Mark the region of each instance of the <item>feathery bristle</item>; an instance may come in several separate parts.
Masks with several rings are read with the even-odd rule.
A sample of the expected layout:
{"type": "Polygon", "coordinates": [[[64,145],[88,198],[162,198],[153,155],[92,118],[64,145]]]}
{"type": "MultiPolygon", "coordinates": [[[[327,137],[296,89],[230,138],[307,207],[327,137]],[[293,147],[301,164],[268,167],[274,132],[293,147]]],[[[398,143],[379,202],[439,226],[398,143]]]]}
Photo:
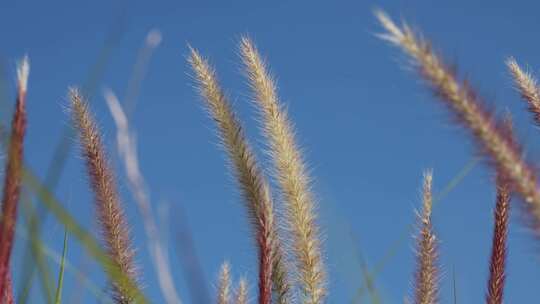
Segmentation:
{"type": "Polygon", "coordinates": [[[510,187],[506,178],[499,174],[496,183],[497,188],[496,203],[494,214],[494,225],[492,247],[489,270],[488,289],[486,299],[486,304],[502,304],[503,302],[504,287],[505,283],[505,273],[507,250],[507,240],[509,213],[510,191],[510,187]]]}
{"type": "Polygon", "coordinates": [[[442,102],[452,111],[457,119],[466,129],[470,130],[481,152],[488,156],[488,160],[495,166],[496,170],[507,176],[513,188],[523,199],[533,228],[536,234],[540,236],[540,192],[534,170],[522,157],[520,148],[511,132],[507,132],[496,119],[485,110],[483,102],[466,82],[459,82],[454,73],[433,50],[427,41],[414,34],[405,23],[400,29],[385,13],[378,11],[376,15],[382,25],[388,32],[381,37],[402,49],[412,60],[417,67],[421,76],[429,83],[442,102]]]}
{"type": "Polygon", "coordinates": [[[419,217],[420,223],[420,233],[418,237],[417,252],[417,267],[414,284],[415,290],[415,298],[414,303],[419,304],[433,304],[438,302],[438,277],[437,260],[438,256],[437,249],[437,241],[433,231],[431,222],[432,198],[432,172],[428,171],[424,174],[423,195],[423,209],[422,213],[419,217]]]}
{"type": "Polygon", "coordinates": [[[250,84],[254,93],[254,97],[264,125],[263,130],[269,142],[269,150],[274,162],[276,176],[286,203],[286,207],[290,229],[294,236],[293,247],[297,258],[299,274],[298,278],[302,285],[302,289],[306,303],[313,304],[323,303],[326,295],[325,273],[321,251],[321,247],[318,228],[316,224],[315,203],[309,188],[309,178],[300,152],[297,147],[293,129],[287,117],[287,113],[281,107],[276,91],[275,84],[257,50],[249,39],[245,37],[241,40],[240,48],[242,57],[250,84]]]}
{"type": "MultiPolygon", "coordinates": [[[[71,100],[71,105],[73,120],[79,133],[82,154],[85,159],[90,182],[95,198],[95,203],[103,237],[110,258],[116,263],[123,275],[132,281],[136,282],[136,271],[134,261],[134,254],[130,244],[129,230],[116,188],[116,184],[105,153],[99,132],[87,104],[77,89],[70,89],[69,96],[71,100]]],[[[115,282],[113,290],[116,303],[123,304],[132,303],[134,299],[133,291],[121,284],[115,282]]]]}
{"type": "Polygon", "coordinates": [[[272,296],[272,278],[279,292],[280,303],[287,303],[288,284],[286,283],[284,263],[275,225],[273,205],[269,186],[257,164],[255,157],[243,132],[241,125],[228,100],[220,87],[215,73],[206,60],[202,58],[197,51],[191,48],[191,55],[189,59],[197,80],[200,94],[203,98],[210,114],[217,123],[221,140],[233,166],[253,224],[256,232],[256,238],[259,248],[259,304],[270,304],[272,296]]]}
{"type": "Polygon", "coordinates": [[[537,84],[537,82],[533,75],[522,70],[514,58],[509,58],[506,62],[508,68],[514,80],[514,85],[519,91],[523,99],[527,102],[529,111],[533,116],[536,124],[540,126],[540,89],[537,84]]]}
{"type": "Polygon", "coordinates": [[[238,288],[236,292],[235,300],[235,304],[247,304],[248,302],[248,288],[246,279],[242,278],[241,278],[239,282],[239,284],[238,288]]]}
{"type": "Polygon", "coordinates": [[[220,304],[230,304],[230,293],[231,285],[230,266],[228,262],[224,262],[221,267],[219,278],[217,294],[217,303],[220,304]]]}
{"type": "Polygon", "coordinates": [[[11,129],[11,134],[8,145],[7,159],[5,171],[4,184],[2,202],[2,215],[0,219],[0,295],[9,295],[11,286],[10,281],[9,267],[17,217],[17,211],[21,188],[21,181],[22,175],[24,139],[26,128],[26,92],[29,69],[28,59],[25,57],[21,62],[17,72],[18,82],[18,90],[16,100],[15,109],[12,120],[11,129]]]}

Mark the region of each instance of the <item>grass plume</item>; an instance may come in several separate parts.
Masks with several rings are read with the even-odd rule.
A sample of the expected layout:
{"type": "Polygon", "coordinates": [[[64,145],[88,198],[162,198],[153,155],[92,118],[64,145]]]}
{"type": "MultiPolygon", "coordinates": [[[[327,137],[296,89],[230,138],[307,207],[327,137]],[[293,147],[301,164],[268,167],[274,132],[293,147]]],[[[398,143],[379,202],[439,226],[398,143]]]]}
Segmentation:
{"type": "Polygon", "coordinates": [[[28,59],[26,56],[19,64],[17,71],[17,94],[15,106],[11,127],[11,134],[8,145],[8,152],[5,173],[2,203],[2,215],[0,221],[0,296],[8,298],[13,298],[9,269],[11,253],[13,245],[17,215],[17,210],[21,189],[22,170],[23,162],[23,146],[26,127],[26,103],[27,85],[30,67],[28,59]]]}
{"type": "MultiPolygon", "coordinates": [[[[79,133],[82,155],[86,162],[89,179],[95,198],[95,202],[102,235],[110,258],[116,263],[122,273],[134,283],[136,279],[136,271],[134,261],[134,253],[131,247],[128,226],[119,199],[113,174],[109,166],[98,129],[86,102],[77,89],[71,89],[69,93],[71,101],[71,108],[74,122],[79,133]]],[[[124,284],[114,282],[113,295],[116,303],[123,304],[132,303],[136,300],[133,291],[124,284]]]]}
{"type": "Polygon", "coordinates": [[[503,304],[503,297],[505,281],[505,273],[507,250],[507,239],[508,229],[510,193],[510,187],[504,175],[498,174],[496,184],[497,189],[496,200],[496,204],[494,212],[494,227],[491,253],[489,271],[488,288],[486,298],[486,304],[503,304]]]}
{"type": "Polygon", "coordinates": [[[437,247],[437,241],[432,227],[431,216],[433,200],[432,197],[432,172],[428,171],[424,174],[423,191],[423,208],[422,212],[419,216],[420,231],[417,242],[417,267],[414,285],[414,304],[433,304],[438,303],[438,275],[437,260],[438,256],[437,247]]]}
{"type": "Polygon", "coordinates": [[[248,302],[248,288],[246,279],[242,278],[239,282],[238,288],[236,292],[235,299],[235,304],[247,304],[248,302]]]}
{"type": "Polygon", "coordinates": [[[284,276],[285,269],[278,239],[275,224],[273,205],[269,186],[257,164],[255,157],[244,135],[241,125],[228,100],[220,87],[214,71],[205,59],[196,50],[192,49],[189,60],[198,83],[199,93],[203,98],[210,114],[217,124],[221,140],[233,166],[237,180],[247,205],[251,220],[255,229],[259,255],[259,304],[270,304],[272,297],[272,278],[278,287],[280,302],[285,301],[288,291],[288,285],[284,276]],[[274,269],[274,261],[278,261],[276,266],[274,269]]]}
{"type": "Polygon", "coordinates": [[[231,294],[230,296],[231,283],[230,266],[228,262],[224,262],[221,267],[219,278],[217,294],[217,304],[230,304],[231,294]]]}
{"type": "Polygon", "coordinates": [[[267,70],[266,66],[254,45],[247,37],[241,39],[240,49],[242,58],[258,109],[262,118],[264,134],[268,138],[270,154],[273,158],[277,179],[286,203],[286,207],[290,229],[294,235],[293,247],[298,265],[298,278],[300,282],[305,302],[311,304],[323,303],[326,293],[325,273],[318,228],[316,224],[315,203],[309,187],[309,177],[300,152],[297,146],[293,129],[288,119],[287,114],[280,104],[276,91],[275,82],[267,70]]]}
{"type": "Polygon", "coordinates": [[[513,78],[515,87],[517,88],[521,95],[523,99],[527,102],[529,111],[533,116],[534,120],[536,124],[540,125],[540,89],[537,84],[537,80],[535,79],[533,75],[527,72],[523,71],[514,58],[509,58],[506,62],[509,71],[513,78]]]}
{"type": "Polygon", "coordinates": [[[520,148],[510,132],[507,132],[502,124],[497,120],[486,110],[483,102],[466,81],[460,82],[456,77],[454,72],[432,48],[429,43],[411,30],[405,22],[400,28],[384,12],[376,11],[376,17],[387,32],[380,37],[401,48],[407,54],[416,66],[421,77],[428,82],[438,97],[451,111],[459,122],[470,131],[482,153],[486,155],[497,171],[508,177],[513,189],[523,198],[532,227],[536,234],[540,236],[540,192],[534,170],[522,157],[520,148]]]}

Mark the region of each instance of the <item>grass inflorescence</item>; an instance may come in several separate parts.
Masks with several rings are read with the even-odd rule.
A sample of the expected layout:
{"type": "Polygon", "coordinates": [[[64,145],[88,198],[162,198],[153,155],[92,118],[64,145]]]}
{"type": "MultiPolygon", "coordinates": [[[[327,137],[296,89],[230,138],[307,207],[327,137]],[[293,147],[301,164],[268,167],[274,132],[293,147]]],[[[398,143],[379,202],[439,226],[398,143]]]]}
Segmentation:
{"type": "Polygon", "coordinates": [[[0,295],[9,301],[13,299],[13,295],[11,277],[9,270],[11,253],[13,246],[18,206],[21,190],[22,174],[23,152],[23,146],[26,128],[26,101],[28,77],[30,68],[28,59],[26,56],[18,66],[17,73],[17,94],[14,112],[11,125],[11,134],[9,139],[7,155],[2,202],[2,216],[0,219],[0,295]]]}
{"type": "Polygon", "coordinates": [[[414,303],[419,304],[433,304],[438,303],[439,291],[438,283],[439,279],[439,272],[437,264],[438,254],[438,250],[437,239],[434,233],[431,220],[433,204],[432,189],[432,182],[433,176],[431,171],[427,171],[424,175],[423,187],[422,191],[423,197],[423,205],[421,213],[419,215],[419,234],[417,238],[417,266],[414,283],[414,303]]]}
{"type": "MultiPolygon", "coordinates": [[[[73,120],[79,133],[81,145],[81,152],[86,162],[89,179],[95,198],[95,205],[101,227],[101,232],[111,259],[117,264],[121,272],[132,281],[136,281],[137,275],[134,260],[134,252],[131,244],[128,227],[116,188],[116,183],[106,155],[98,129],[86,102],[77,89],[71,89],[69,95],[71,102],[73,120]]],[[[130,290],[122,284],[114,283],[114,290],[115,298],[117,303],[126,304],[133,302],[134,296],[130,290]]]]}

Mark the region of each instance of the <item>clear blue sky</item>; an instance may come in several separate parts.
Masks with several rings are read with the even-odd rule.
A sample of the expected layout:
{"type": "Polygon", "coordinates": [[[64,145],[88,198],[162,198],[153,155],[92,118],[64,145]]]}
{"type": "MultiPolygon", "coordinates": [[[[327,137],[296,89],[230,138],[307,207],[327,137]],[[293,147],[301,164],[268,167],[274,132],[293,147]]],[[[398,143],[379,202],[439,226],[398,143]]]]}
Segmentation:
{"type": "MultiPolygon", "coordinates": [[[[405,57],[373,35],[380,30],[371,13],[374,7],[384,8],[395,18],[403,17],[426,34],[446,57],[458,64],[460,75],[467,76],[498,113],[508,107],[514,116],[517,129],[530,159],[539,161],[538,129],[533,127],[504,67],[504,60],[510,55],[540,74],[539,5],[533,1],[510,2],[506,1],[273,1],[263,4],[252,1],[147,1],[8,1],[0,3],[0,61],[3,65],[1,119],[5,122],[13,106],[15,61],[27,53],[32,61],[28,101],[29,122],[26,155],[27,163],[44,178],[54,150],[69,119],[65,111],[67,86],[84,84],[113,27],[124,34],[114,38],[114,46],[91,104],[101,125],[113,163],[120,169],[114,142],[115,127],[100,92],[103,87],[110,87],[123,97],[139,51],[149,30],[158,28],[164,39],[149,63],[132,121],[137,132],[141,165],[151,190],[154,207],[167,206],[163,230],[170,235],[170,256],[178,289],[185,302],[191,302],[183,271],[177,257],[183,246],[175,236],[187,218],[211,293],[220,264],[226,259],[231,262],[235,279],[244,274],[249,280],[253,297],[256,292],[256,259],[253,241],[237,189],[226,168],[224,155],[217,145],[212,122],[203,111],[185,62],[188,42],[210,58],[241,117],[251,141],[262,147],[237,52],[239,36],[249,33],[269,61],[279,83],[280,94],[294,122],[314,180],[313,189],[318,200],[329,279],[329,303],[351,303],[358,288],[362,286],[360,254],[372,270],[398,240],[409,237],[397,245],[394,257],[388,259],[374,281],[384,303],[400,303],[409,294],[414,266],[413,241],[409,227],[415,220],[415,208],[419,208],[422,171],[434,168],[435,191],[441,191],[476,155],[467,134],[450,122],[447,114],[410,70],[405,57]]],[[[441,241],[442,303],[451,303],[454,277],[459,303],[478,303],[483,301],[487,276],[495,192],[492,172],[480,163],[434,207],[434,225],[441,241]]],[[[528,303],[540,297],[540,264],[537,244],[521,223],[518,208],[512,208],[506,298],[508,303],[528,303]]],[[[55,194],[84,226],[95,230],[93,208],[82,161],[74,148],[55,194]]],[[[130,222],[146,293],[156,303],[163,303],[146,249],[140,217],[129,194],[124,174],[117,175],[130,222]]],[[[104,278],[93,262],[83,256],[75,237],[69,239],[69,260],[88,275],[99,288],[105,287],[104,278]]],[[[43,231],[44,242],[57,252],[61,251],[63,227],[51,217],[43,231]]],[[[74,274],[68,270],[64,298],[67,303],[83,296],[83,303],[97,303],[90,291],[77,292],[74,274]]],[[[23,242],[18,239],[13,269],[20,269],[23,242]]],[[[43,303],[38,287],[34,289],[31,303],[43,303]]],[[[51,262],[51,270],[56,274],[57,266],[51,262]]]]}

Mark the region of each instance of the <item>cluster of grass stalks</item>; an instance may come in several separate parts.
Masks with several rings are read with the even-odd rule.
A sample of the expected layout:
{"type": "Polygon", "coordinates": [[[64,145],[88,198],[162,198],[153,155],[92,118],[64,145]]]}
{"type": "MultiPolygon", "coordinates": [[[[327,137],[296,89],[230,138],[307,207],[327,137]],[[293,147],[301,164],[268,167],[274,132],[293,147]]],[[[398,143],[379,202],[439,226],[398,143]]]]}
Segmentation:
{"type": "MultiPolygon", "coordinates": [[[[265,140],[271,168],[264,168],[256,157],[239,118],[210,63],[195,48],[189,47],[188,63],[204,106],[216,125],[217,132],[242,196],[253,233],[253,243],[257,253],[258,269],[256,302],[261,304],[286,303],[322,304],[328,301],[327,279],[323,248],[316,213],[317,202],[310,188],[310,178],[295,136],[295,131],[278,95],[276,83],[260,53],[249,38],[243,37],[239,44],[239,52],[246,78],[251,87],[253,103],[259,118],[261,135],[265,140]]],[[[17,223],[17,212],[23,183],[41,199],[47,208],[65,227],[66,231],[55,296],[46,294],[48,303],[61,303],[68,233],[75,236],[91,256],[103,266],[110,283],[109,296],[115,304],[148,303],[143,291],[143,278],[137,268],[135,254],[121,200],[100,132],[85,98],[77,88],[68,90],[73,125],[78,135],[81,154],[86,163],[87,176],[92,190],[102,245],[67,213],[43,183],[23,165],[23,151],[26,120],[26,99],[29,63],[25,57],[17,69],[17,94],[9,137],[4,140],[7,152],[0,224],[0,295],[2,303],[15,303],[10,267],[11,256],[17,223]]],[[[426,82],[441,102],[470,134],[487,162],[494,169],[496,196],[494,211],[493,235],[485,302],[491,304],[503,303],[506,274],[507,238],[510,196],[515,193],[526,217],[525,223],[537,237],[540,233],[540,191],[534,167],[523,157],[518,139],[513,133],[511,119],[495,117],[468,83],[459,79],[454,71],[422,36],[412,31],[406,23],[397,26],[383,11],[376,11],[376,16],[385,30],[380,37],[401,49],[410,59],[418,72],[418,76],[426,82]]],[[[148,249],[157,274],[161,291],[167,303],[183,303],[176,289],[167,255],[168,248],[159,235],[144,177],[139,167],[134,134],[129,125],[129,117],[112,91],[107,90],[105,97],[117,128],[116,141],[130,187],[142,217],[148,243],[148,249]]],[[[432,219],[432,171],[424,173],[422,210],[418,213],[417,262],[410,302],[421,304],[438,304],[440,279],[438,243],[432,219]]],[[[249,302],[248,283],[243,277],[234,286],[229,263],[225,262],[220,271],[214,301],[220,304],[245,304],[249,302]]],[[[540,89],[532,75],[523,71],[514,59],[508,59],[507,66],[536,123],[540,125],[540,89]]],[[[152,48],[159,43],[160,38],[153,33],[149,42],[152,48]]],[[[44,252],[43,245],[34,239],[32,249],[44,252]]]]}

